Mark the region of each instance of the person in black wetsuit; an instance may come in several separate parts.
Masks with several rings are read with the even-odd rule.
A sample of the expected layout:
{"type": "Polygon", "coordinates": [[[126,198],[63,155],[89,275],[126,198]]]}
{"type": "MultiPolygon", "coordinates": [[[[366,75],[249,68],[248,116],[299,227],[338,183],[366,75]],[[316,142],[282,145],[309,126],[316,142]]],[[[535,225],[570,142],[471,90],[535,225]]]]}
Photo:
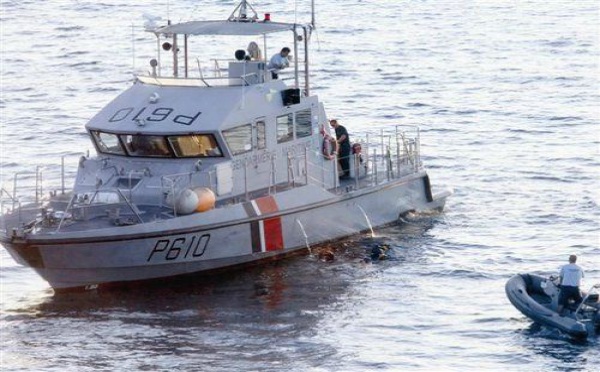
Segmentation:
{"type": "Polygon", "coordinates": [[[339,124],[336,119],[330,120],[330,124],[334,129],[336,134],[337,142],[339,145],[339,163],[342,170],[340,174],[341,179],[349,178],[350,165],[349,158],[351,152],[351,148],[349,136],[347,131],[345,127],[339,124]]]}

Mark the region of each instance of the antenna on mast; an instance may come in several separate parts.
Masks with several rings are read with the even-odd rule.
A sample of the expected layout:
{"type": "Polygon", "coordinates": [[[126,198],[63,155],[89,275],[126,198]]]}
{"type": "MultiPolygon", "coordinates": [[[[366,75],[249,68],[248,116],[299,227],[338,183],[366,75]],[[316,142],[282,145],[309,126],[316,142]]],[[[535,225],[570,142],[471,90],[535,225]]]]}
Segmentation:
{"type": "Polygon", "coordinates": [[[171,23],[170,16],[170,0],[168,0],[167,3],[167,22],[170,26],[171,23]]]}
{"type": "Polygon", "coordinates": [[[311,25],[312,29],[314,29],[316,28],[315,15],[315,4],[314,0],[311,0],[311,25]]]}
{"type": "Polygon", "coordinates": [[[258,14],[250,4],[245,0],[241,0],[240,5],[239,3],[229,17],[227,21],[240,22],[254,22],[258,20],[258,14]],[[248,17],[247,12],[249,8],[253,13],[253,17],[248,17]],[[236,12],[238,13],[236,17],[236,12]]]}

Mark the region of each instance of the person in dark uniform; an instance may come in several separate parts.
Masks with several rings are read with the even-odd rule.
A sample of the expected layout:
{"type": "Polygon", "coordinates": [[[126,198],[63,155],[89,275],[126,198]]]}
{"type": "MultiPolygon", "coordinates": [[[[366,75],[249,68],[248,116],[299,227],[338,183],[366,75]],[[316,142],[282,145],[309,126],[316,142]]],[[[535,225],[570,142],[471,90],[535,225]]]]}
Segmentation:
{"type": "Polygon", "coordinates": [[[339,163],[342,171],[339,178],[344,179],[350,176],[349,172],[350,164],[349,158],[351,153],[351,148],[349,136],[347,131],[345,127],[339,124],[336,119],[330,120],[330,124],[334,129],[336,134],[337,142],[339,145],[339,163]]]}

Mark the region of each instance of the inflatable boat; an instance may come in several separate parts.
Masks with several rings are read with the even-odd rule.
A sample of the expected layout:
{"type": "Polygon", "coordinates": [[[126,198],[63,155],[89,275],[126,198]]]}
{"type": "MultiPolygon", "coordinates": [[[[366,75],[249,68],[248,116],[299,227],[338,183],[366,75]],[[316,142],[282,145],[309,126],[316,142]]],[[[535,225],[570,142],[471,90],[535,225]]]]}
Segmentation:
{"type": "Polygon", "coordinates": [[[583,299],[581,303],[574,303],[564,309],[562,314],[558,314],[558,300],[560,289],[557,278],[552,277],[547,278],[532,274],[518,274],[509,279],[505,286],[507,296],[511,303],[522,313],[536,322],[549,327],[553,327],[576,338],[583,338],[590,337],[600,334],[600,305],[598,291],[600,284],[593,286],[588,293],[583,293],[583,299]]]}

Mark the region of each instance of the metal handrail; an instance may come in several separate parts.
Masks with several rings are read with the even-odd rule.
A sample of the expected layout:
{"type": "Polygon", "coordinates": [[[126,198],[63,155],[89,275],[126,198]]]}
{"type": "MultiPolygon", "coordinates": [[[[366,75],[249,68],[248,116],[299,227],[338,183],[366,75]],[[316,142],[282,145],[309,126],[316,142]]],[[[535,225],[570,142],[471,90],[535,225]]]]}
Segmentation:
{"type": "MultiPolygon", "coordinates": [[[[97,205],[101,205],[103,203],[93,203],[94,200],[99,193],[104,192],[114,192],[119,195],[119,200],[123,200],[137,218],[140,223],[143,223],[143,220],[135,207],[126,196],[122,193],[120,189],[116,188],[107,188],[105,189],[95,190],[87,205],[82,205],[82,209],[90,208],[97,205]]],[[[64,214],[63,214],[55,231],[58,233],[67,217],[70,211],[71,213],[78,196],[75,193],[70,199],[64,214]]]]}
{"type": "MultiPolygon", "coordinates": [[[[420,131],[418,126],[410,125],[398,125],[384,130],[377,128],[375,138],[368,131],[366,142],[360,141],[363,147],[364,164],[360,164],[355,156],[354,170],[356,176],[360,175],[356,170],[366,164],[367,170],[366,176],[360,183],[357,176],[354,184],[356,189],[369,185],[375,185],[416,172],[420,169],[420,131]],[[383,152],[379,150],[382,143],[383,152]]],[[[288,175],[287,179],[288,187],[300,187],[306,185],[315,185],[323,187],[329,184],[335,189],[340,185],[336,167],[326,163],[320,151],[308,146],[296,153],[288,153],[284,160],[273,154],[270,158],[269,178],[267,182],[257,184],[250,182],[248,169],[255,163],[246,160],[243,165],[244,170],[234,171],[234,189],[247,199],[256,191],[266,187],[268,194],[278,191],[276,186],[286,182],[285,171],[288,175]],[[278,170],[280,166],[287,168],[278,170]],[[245,177],[243,183],[241,177],[245,177]]],[[[155,204],[162,208],[164,204],[164,193],[167,187],[173,193],[180,188],[187,187],[206,186],[212,188],[217,185],[216,170],[209,169],[204,172],[194,171],[161,176],[160,191],[157,196],[161,199],[155,204]]],[[[0,197],[5,208],[12,203],[13,210],[19,202],[19,184],[24,174],[34,174],[36,178],[35,192],[36,200],[32,205],[39,205],[44,185],[40,174],[42,169],[38,167],[35,172],[17,172],[13,178],[13,193],[4,188],[0,189],[0,197]]],[[[132,178],[136,172],[132,170],[128,173],[129,187],[128,197],[123,196],[121,190],[117,191],[141,221],[132,200],[137,200],[138,191],[132,187],[132,178]]],[[[61,160],[61,182],[64,194],[64,155],[61,160]]],[[[113,167],[115,174],[119,174],[117,168],[106,160],[102,169],[113,167]]],[[[68,211],[72,208],[72,197],[67,206],[68,211]]],[[[103,187],[100,191],[111,190],[103,187]]],[[[90,185],[90,194],[94,186],[90,185]]],[[[174,210],[176,216],[178,211],[174,210]]]]}
{"type": "Polygon", "coordinates": [[[582,300],[576,310],[573,315],[577,318],[577,315],[584,305],[586,300],[588,299],[590,295],[596,292],[597,291],[595,290],[600,288],[600,283],[593,285],[590,289],[586,294],[586,295],[582,300]]]}

